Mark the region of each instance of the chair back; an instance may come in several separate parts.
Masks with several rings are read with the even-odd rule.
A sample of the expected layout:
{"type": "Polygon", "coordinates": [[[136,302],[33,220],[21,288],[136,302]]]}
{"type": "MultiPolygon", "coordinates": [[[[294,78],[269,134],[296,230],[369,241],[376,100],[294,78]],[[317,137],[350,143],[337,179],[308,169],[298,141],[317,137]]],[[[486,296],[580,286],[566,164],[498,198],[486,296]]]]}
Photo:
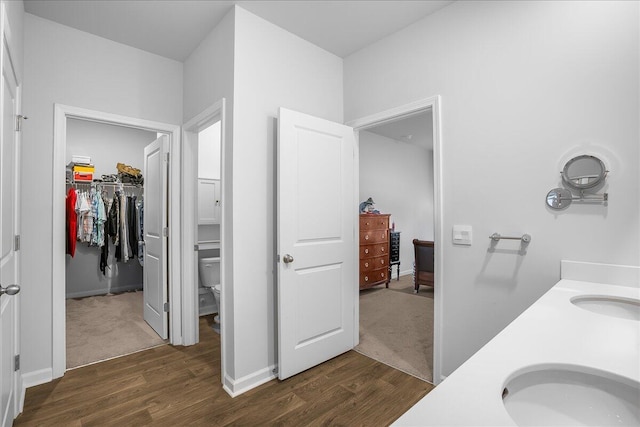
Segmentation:
{"type": "Polygon", "coordinates": [[[414,239],[413,242],[414,245],[416,270],[418,272],[423,271],[430,272],[434,271],[434,241],[425,241],[414,239]]]}

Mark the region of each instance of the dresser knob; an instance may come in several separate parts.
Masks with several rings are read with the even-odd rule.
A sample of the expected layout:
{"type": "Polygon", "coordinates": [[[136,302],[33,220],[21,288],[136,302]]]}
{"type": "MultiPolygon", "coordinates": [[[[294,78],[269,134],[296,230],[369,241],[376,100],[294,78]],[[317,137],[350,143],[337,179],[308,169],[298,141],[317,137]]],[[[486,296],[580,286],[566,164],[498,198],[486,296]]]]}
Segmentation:
{"type": "Polygon", "coordinates": [[[384,260],[380,260],[381,265],[385,264],[384,263],[384,260]]]}
{"type": "Polygon", "coordinates": [[[365,235],[364,239],[367,240],[369,239],[369,236],[367,235],[365,235]]]}
{"type": "Polygon", "coordinates": [[[369,263],[367,263],[369,262],[365,263],[365,267],[368,268],[369,267],[369,263]]]}
{"type": "Polygon", "coordinates": [[[365,282],[369,281],[368,280],[368,276],[365,276],[364,279],[365,282]]]}
{"type": "Polygon", "coordinates": [[[381,277],[384,278],[384,273],[380,273],[381,277]]]}
{"type": "Polygon", "coordinates": [[[365,249],[364,253],[367,254],[369,253],[369,249],[365,249]]]}
{"type": "Polygon", "coordinates": [[[385,248],[383,246],[381,249],[381,252],[385,252],[385,248]]]}

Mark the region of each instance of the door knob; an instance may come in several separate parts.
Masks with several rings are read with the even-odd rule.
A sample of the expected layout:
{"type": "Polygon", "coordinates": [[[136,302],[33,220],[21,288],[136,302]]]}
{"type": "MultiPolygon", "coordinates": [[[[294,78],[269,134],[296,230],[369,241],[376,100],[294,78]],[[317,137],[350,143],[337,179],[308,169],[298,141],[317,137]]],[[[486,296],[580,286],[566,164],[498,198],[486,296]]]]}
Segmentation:
{"type": "Polygon", "coordinates": [[[286,264],[290,263],[294,261],[294,258],[289,254],[285,254],[283,258],[283,262],[286,264]]]}
{"type": "Polygon", "coordinates": [[[10,285],[5,288],[0,285],[0,295],[2,295],[6,294],[11,296],[16,294],[20,292],[20,288],[19,286],[14,284],[15,285],[10,285]]]}

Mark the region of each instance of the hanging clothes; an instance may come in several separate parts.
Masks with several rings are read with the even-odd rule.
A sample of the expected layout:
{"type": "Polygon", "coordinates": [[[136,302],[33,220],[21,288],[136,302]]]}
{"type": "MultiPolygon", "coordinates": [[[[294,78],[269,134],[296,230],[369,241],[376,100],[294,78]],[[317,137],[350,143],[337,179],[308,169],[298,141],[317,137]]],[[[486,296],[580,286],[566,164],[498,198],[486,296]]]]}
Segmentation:
{"type": "Polygon", "coordinates": [[[93,225],[93,219],[91,215],[91,207],[87,197],[87,193],[83,191],[78,194],[76,205],[76,212],[78,219],[78,223],[77,240],[84,242],[90,242],[90,238],[93,225]]]}
{"type": "Polygon", "coordinates": [[[110,237],[112,242],[115,246],[115,257],[117,261],[121,261],[122,257],[120,243],[120,196],[119,198],[120,193],[116,192],[114,196],[108,216],[108,223],[107,232],[110,237]]]}
{"type": "Polygon", "coordinates": [[[128,236],[127,208],[127,198],[123,193],[120,197],[120,242],[122,258],[122,261],[126,263],[130,258],[131,252],[130,252],[128,236]]]}
{"type": "Polygon", "coordinates": [[[66,253],[74,257],[76,248],[77,230],[77,215],[75,209],[77,201],[77,195],[76,191],[73,187],[70,188],[66,197],[66,253]]]}
{"type": "Polygon", "coordinates": [[[138,253],[138,237],[136,217],[136,196],[127,196],[127,212],[128,230],[128,234],[129,246],[131,250],[131,257],[137,257],[138,253]]]}
{"type": "Polygon", "coordinates": [[[73,256],[77,241],[84,242],[101,249],[99,269],[105,275],[108,267],[109,243],[115,244],[115,261],[127,262],[131,259],[137,258],[142,267],[143,261],[144,247],[142,226],[143,208],[143,201],[134,195],[126,195],[121,189],[116,191],[111,200],[99,184],[94,185],[90,191],[79,192],[72,188],[68,192],[66,202],[67,215],[66,222],[66,251],[73,256]]]}
{"type": "Polygon", "coordinates": [[[101,252],[99,268],[103,275],[106,275],[106,269],[108,266],[109,244],[110,221],[109,220],[110,207],[108,197],[107,199],[106,194],[102,194],[102,201],[104,209],[105,215],[105,220],[103,228],[103,235],[102,233],[103,244],[101,247],[101,252]]]}
{"type": "Polygon", "coordinates": [[[90,194],[91,211],[93,219],[92,229],[90,241],[90,245],[101,247],[104,245],[104,224],[106,221],[106,216],[104,204],[101,194],[94,188],[92,188],[90,194]]]}
{"type": "Polygon", "coordinates": [[[105,225],[107,218],[107,213],[104,200],[101,194],[97,194],[98,202],[98,221],[99,223],[97,229],[97,235],[96,242],[97,240],[97,245],[101,247],[105,245],[105,225]]]}
{"type": "Polygon", "coordinates": [[[144,205],[143,200],[139,200],[136,205],[137,216],[136,216],[138,228],[138,260],[141,266],[144,266],[144,251],[145,247],[144,240],[143,223],[144,205]]]}

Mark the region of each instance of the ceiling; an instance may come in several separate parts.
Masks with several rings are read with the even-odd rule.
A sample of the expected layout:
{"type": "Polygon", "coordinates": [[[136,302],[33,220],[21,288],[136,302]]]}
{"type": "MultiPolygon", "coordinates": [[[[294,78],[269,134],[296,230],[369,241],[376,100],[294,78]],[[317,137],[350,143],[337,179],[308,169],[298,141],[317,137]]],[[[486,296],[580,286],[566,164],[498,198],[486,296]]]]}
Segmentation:
{"type": "Polygon", "coordinates": [[[397,120],[384,123],[365,130],[400,142],[411,144],[429,150],[433,150],[433,139],[432,112],[428,111],[397,120]]]}
{"type": "Polygon", "coordinates": [[[190,55],[204,37],[216,26],[235,4],[340,57],[344,57],[405,27],[453,2],[436,0],[348,1],[329,0],[323,1],[306,0],[279,1],[145,0],[24,0],[26,12],[87,32],[118,42],[182,62],[190,55]]]}

